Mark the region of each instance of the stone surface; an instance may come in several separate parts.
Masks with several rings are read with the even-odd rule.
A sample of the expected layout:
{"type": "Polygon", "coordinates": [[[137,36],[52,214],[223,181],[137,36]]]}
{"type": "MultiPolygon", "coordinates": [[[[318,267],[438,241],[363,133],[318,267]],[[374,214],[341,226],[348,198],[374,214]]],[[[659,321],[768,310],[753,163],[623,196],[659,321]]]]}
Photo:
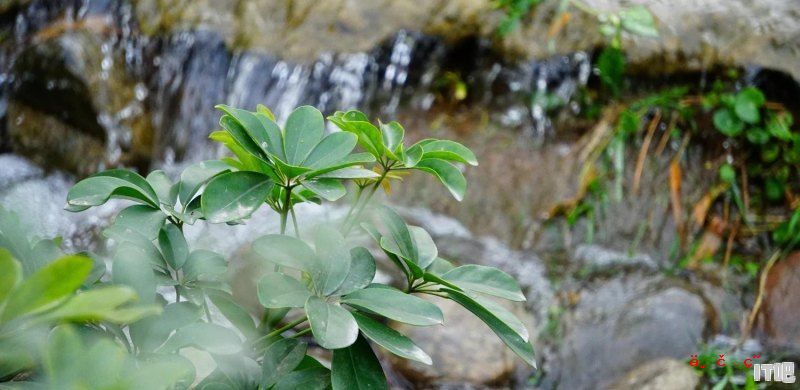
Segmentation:
{"type": "MultiPolygon", "coordinates": [[[[509,379],[517,363],[515,355],[494,334],[489,327],[471,313],[454,302],[439,298],[431,298],[442,310],[444,317],[444,326],[419,327],[402,324],[391,324],[394,328],[410,337],[430,355],[434,364],[430,366],[400,358],[393,355],[388,357],[394,368],[416,385],[447,383],[468,383],[480,385],[502,384],[509,379]]],[[[503,302],[504,306],[510,309],[521,318],[527,318],[521,304],[513,305],[503,302]]]]}
{"type": "Polygon", "coordinates": [[[596,280],[578,292],[576,307],[563,316],[564,337],[560,343],[550,371],[546,373],[544,381],[549,385],[567,389],[596,388],[601,389],[608,388],[625,375],[645,362],[663,358],[684,359],[696,352],[709,331],[713,331],[715,318],[714,310],[703,296],[686,288],[682,282],[656,275],[634,273],[603,280],[596,280]]]}
{"type": "MultiPolygon", "coordinates": [[[[426,32],[453,40],[475,35],[493,40],[507,52],[540,58],[552,55],[554,50],[563,53],[591,49],[605,42],[595,17],[574,9],[570,10],[571,17],[558,36],[553,46],[546,44],[558,2],[546,2],[514,32],[504,40],[497,39],[495,30],[504,17],[488,0],[441,0],[420,2],[411,0],[380,0],[365,2],[342,0],[315,1],[311,0],[180,1],[180,5],[153,0],[137,0],[135,7],[145,31],[156,32],[190,28],[212,29],[222,32],[229,44],[264,50],[289,58],[310,60],[325,52],[353,52],[366,50],[402,29],[426,32]]],[[[624,6],[643,5],[656,15],[661,36],[655,39],[625,35],[624,45],[632,63],[642,65],[642,71],[657,72],[689,68],[698,69],[717,64],[754,64],[783,70],[800,79],[800,25],[796,21],[800,13],[798,2],[777,0],[718,0],[703,2],[684,0],[666,2],[655,0],[587,0],[585,5],[600,13],[615,13],[624,6]]]]}
{"type": "Polygon", "coordinates": [[[8,130],[12,150],[30,157],[42,165],[63,168],[82,175],[94,172],[103,166],[122,164],[144,166],[148,163],[154,136],[150,120],[143,103],[145,92],[129,75],[119,52],[114,52],[110,26],[103,20],[89,18],[76,25],[67,25],[63,22],[55,22],[31,37],[31,42],[20,54],[12,69],[13,75],[8,105],[8,130]]]}
{"type": "Polygon", "coordinates": [[[775,347],[788,347],[796,349],[800,342],[800,298],[800,252],[793,252],[784,259],[776,263],[770,270],[767,276],[765,295],[757,320],[758,329],[764,339],[765,344],[775,347]]]}
{"type": "Polygon", "coordinates": [[[677,390],[694,389],[699,382],[698,374],[684,361],[672,359],[661,359],[648,362],[634,369],[623,378],[612,385],[609,389],[618,390],[636,389],[639,390],[677,390]]]}

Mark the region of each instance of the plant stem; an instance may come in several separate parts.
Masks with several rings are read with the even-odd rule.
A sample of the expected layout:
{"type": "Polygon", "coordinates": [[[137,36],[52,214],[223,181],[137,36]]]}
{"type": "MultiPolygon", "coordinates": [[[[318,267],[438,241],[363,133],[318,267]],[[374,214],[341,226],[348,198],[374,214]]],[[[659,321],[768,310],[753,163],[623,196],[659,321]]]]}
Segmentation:
{"type": "Polygon", "coordinates": [[[207,301],[206,297],[204,295],[203,300],[203,306],[206,316],[208,322],[212,324],[212,320],[210,310],[207,301]]]}
{"type": "Polygon", "coordinates": [[[364,201],[359,205],[354,217],[345,225],[344,234],[345,238],[347,236],[354,225],[361,217],[366,206],[370,201],[375,192],[392,168],[392,164],[383,166],[383,171],[380,177],[370,189],[368,194],[364,201]]]}
{"type": "Polygon", "coordinates": [[[304,316],[292,322],[265,335],[253,341],[253,344],[256,344],[262,341],[273,337],[278,336],[286,331],[291,329],[298,325],[303,323],[303,322],[307,321],[307,317],[304,316]]]}
{"type": "Polygon", "coordinates": [[[292,219],[292,220],[296,238],[300,238],[300,234],[296,215],[295,211],[293,207],[290,207],[290,212],[292,219]]]}
{"type": "Polygon", "coordinates": [[[309,333],[310,331],[311,333],[311,329],[310,327],[299,331],[290,337],[293,338],[297,338],[309,333]]]}
{"type": "Polygon", "coordinates": [[[363,192],[363,187],[360,185],[356,185],[357,189],[356,191],[356,195],[352,204],[346,216],[343,221],[343,226],[347,225],[354,211],[360,202],[361,196],[363,192]]]}
{"type": "Polygon", "coordinates": [[[287,185],[283,187],[285,192],[285,197],[281,208],[280,217],[280,233],[285,234],[286,227],[288,215],[291,208],[291,196],[292,186],[287,184],[287,185]]]}

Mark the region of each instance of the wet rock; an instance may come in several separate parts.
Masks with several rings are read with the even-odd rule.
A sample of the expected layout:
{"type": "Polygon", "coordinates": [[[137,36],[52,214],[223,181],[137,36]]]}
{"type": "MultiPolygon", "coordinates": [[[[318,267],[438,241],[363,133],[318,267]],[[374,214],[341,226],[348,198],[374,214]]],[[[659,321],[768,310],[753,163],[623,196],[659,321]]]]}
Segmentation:
{"type": "Polygon", "coordinates": [[[623,378],[612,385],[609,389],[618,390],[628,389],[649,390],[675,390],[694,389],[699,382],[699,378],[697,374],[685,361],[670,359],[658,359],[660,360],[651,361],[634,369],[623,378]]]}
{"type": "MultiPolygon", "coordinates": [[[[215,1],[182,2],[181,6],[154,0],[137,0],[135,4],[137,15],[145,31],[152,33],[192,28],[210,29],[222,32],[229,45],[262,50],[295,60],[312,60],[325,52],[353,52],[367,50],[402,29],[423,32],[444,37],[448,41],[477,36],[492,40],[507,52],[529,58],[543,58],[552,55],[552,46],[545,44],[559,3],[541,3],[531,17],[523,19],[518,29],[502,40],[496,39],[497,28],[503,20],[503,14],[494,8],[493,3],[479,0],[437,1],[383,0],[357,3],[339,0],[313,1],[306,0],[284,1],[275,0],[215,1]]],[[[800,79],[799,53],[800,29],[795,21],[800,13],[797,3],[778,0],[718,0],[703,3],[687,0],[666,3],[653,0],[635,2],[649,9],[657,17],[660,35],[657,39],[624,34],[624,43],[630,62],[646,72],[659,72],[703,68],[715,65],[757,65],[783,70],[800,79]]],[[[589,50],[607,43],[599,28],[597,17],[572,9],[569,20],[556,39],[555,49],[561,53],[589,50]]],[[[631,3],[619,0],[588,0],[585,5],[599,13],[614,13],[631,3]]]]}
{"type": "Polygon", "coordinates": [[[604,247],[596,245],[579,245],[575,250],[573,258],[579,265],[591,270],[606,270],[610,268],[629,267],[642,267],[652,269],[656,269],[657,265],[654,259],[648,255],[639,253],[631,254],[610,250],[604,247]]]}
{"type": "Polygon", "coordinates": [[[57,166],[84,175],[95,171],[103,166],[122,164],[146,166],[151,152],[153,132],[147,113],[142,103],[145,93],[140,85],[128,75],[120,54],[113,51],[114,38],[112,28],[103,18],[88,18],[77,24],[63,21],[55,22],[31,37],[31,44],[22,51],[12,69],[13,81],[10,91],[7,127],[12,150],[30,157],[44,166],[57,166]]]}
{"type": "Polygon", "coordinates": [[[793,252],[784,259],[776,263],[769,271],[766,281],[766,288],[761,309],[760,309],[757,320],[758,329],[764,341],[768,346],[780,348],[796,348],[800,343],[800,313],[798,309],[800,305],[800,267],[800,252],[793,252]]]}
{"type": "MultiPolygon", "coordinates": [[[[471,313],[454,302],[439,298],[431,298],[442,310],[444,317],[444,326],[418,327],[401,324],[393,324],[394,328],[408,336],[424,349],[432,358],[434,364],[430,366],[400,358],[393,355],[388,357],[394,368],[416,385],[451,383],[469,383],[479,385],[502,384],[509,379],[518,362],[514,354],[494,334],[489,327],[471,313]]],[[[530,316],[525,314],[522,305],[503,302],[504,306],[511,310],[527,324],[531,322],[530,316]]]]}
{"type": "Polygon", "coordinates": [[[644,362],[663,358],[684,359],[697,352],[699,344],[718,327],[714,309],[703,295],[693,291],[683,282],[657,275],[633,273],[603,280],[596,280],[578,292],[576,307],[561,318],[565,334],[559,345],[557,353],[544,380],[547,385],[570,389],[585,388],[608,388],[644,362]]]}

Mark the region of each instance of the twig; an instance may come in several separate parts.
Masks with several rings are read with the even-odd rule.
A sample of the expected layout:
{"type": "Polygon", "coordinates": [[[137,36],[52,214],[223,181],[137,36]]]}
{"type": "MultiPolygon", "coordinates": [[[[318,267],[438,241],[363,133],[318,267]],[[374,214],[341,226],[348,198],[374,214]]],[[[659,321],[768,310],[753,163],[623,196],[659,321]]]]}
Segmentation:
{"type": "Polygon", "coordinates": [[[723,281],[727,280],[728,273],[728,269],[733,248],[733,244],[740,227],[741,223],[741,219],[737,218],[732,228],[727,240],[726,247],[723,264],[723,281]]]}
{"type": "Polygon", "coordinates": [[[763,298],[766,287],[767,277],[770,270],[779,259],[783,257],[783,250],[778,250],[772,255],[764,268],[760,277],[758,293],[752,309],[748,317],[748,320],[742,332],[740,343],[749,337],[751,331],[756,319],[756,317],[760,309],[763,302],[763,298]]]}
{"type": "Polygon", "coordinates": [[[661,116],[660,110],[657,110],[649,125],[648,130],[639,153],[635,170],[633,185],[633,194],[638,196],[641,178],[643,172],[644,164],[655,130],[660,122],[661,116]]]}

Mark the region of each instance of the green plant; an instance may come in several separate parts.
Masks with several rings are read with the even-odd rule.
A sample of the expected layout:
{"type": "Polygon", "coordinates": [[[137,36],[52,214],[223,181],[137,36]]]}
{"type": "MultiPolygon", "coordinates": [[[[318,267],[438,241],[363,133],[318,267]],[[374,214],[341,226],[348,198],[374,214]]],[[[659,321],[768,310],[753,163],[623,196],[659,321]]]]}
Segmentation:
{"type": "Polygon", "coordinates": [[[442,313],[436,305],[418,296],[426,294],[453,300],[483,320],[512,350],[533,366],[534,356],[524,324],[489,297],[518,301],[525,299],[515,279],[496,268],[474,265],[455,266],[438,256],[436,245],[425,229],[407,224],[393,209],[382,205],[367,219],[365,213],[375,192],[410,171],[421,171],[435,176],[458,201],[465,195],[466,181],[457,164],[478,165],[471,150],[453,141],[426,139],[406,147],[403,127],[397,122],[373,124],[359,111],[338,112],[327,118],[343,131],[324,135],[325,124],[321,113],[308,105],[297,109],[288,117],[284,129],[277,125],[271,112],[262,105],[254,112],[219,105],[223,130],[210,134],[234,154],[219,161],[205,161],[187,167],[174,184],[161,170],[144,177],[126,170],[105,171],[78,182],[68,193],[67,210],[78,211],[105,203],[110,198],[128,199],[137,203],[122,210],[105,234],[117,242],[112,275],[112,282],[134,288],[143,303],[163,306],[163,314],[131,324],[124,342],[137,357],[153,353],[174,353],[190,346],[210,353],[218,367],[200,383],[204,386],[226,386],[238,388],[387,388],[386,379],[367,339],[401,357],[431,365],[431,358],[408,338],[384,324],[381,318],[422,326],[442,324],[442,313]],[[253,251],[272,268],[258,280],[257,295],[266,312],[258,323],[233,299],[223,275],[228,267],[223,257],[210,251],[190,249],[182,232],[185,223],[242,223],[264,204],[277,212],[281,233],[263,236],[253,243],[253,251]],[[294,209],[298,203],[340,200],[346,193],[348,180],[356,192],[345,219],[302,229],[294,209]],[[356,226],[360,226],[406,279],[400,288],[373,282],[377,263],[368,249],[353,242],[356,226]],[[321,347],[334,351],[330,371],[307,353],[307,334],[321,347]],[[238,333],[213,322],[209,301],[238,329],[238,333]],[[174,302],[166,302],[163,286],[175,289],[174,302]],[[293,235],[287,235],[289,216],[292,220],[293,235]],[[351,153],[358,144],[365,152],[351,153]]]}

